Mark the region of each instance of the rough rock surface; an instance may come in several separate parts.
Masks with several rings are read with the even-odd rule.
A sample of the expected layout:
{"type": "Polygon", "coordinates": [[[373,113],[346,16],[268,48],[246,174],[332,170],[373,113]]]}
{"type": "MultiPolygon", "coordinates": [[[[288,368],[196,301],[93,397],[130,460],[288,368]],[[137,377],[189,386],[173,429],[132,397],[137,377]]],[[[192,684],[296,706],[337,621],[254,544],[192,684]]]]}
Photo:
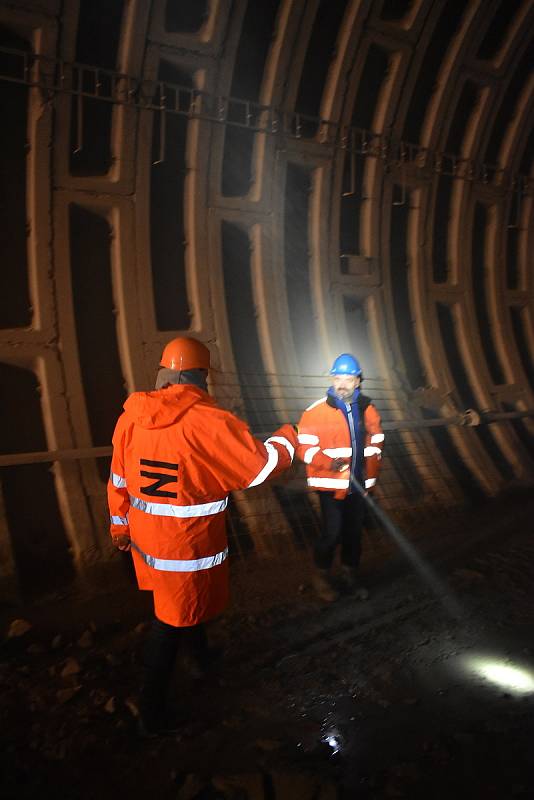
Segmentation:
{"type": "Polygon", "coordinates": [[[534,525],[534,499],[510,499],[429,523],[427,529],[414,532],[411,540],[452,591],[458,614],[391,548],[377,546],[385,534],[375,530],[367,533],[362,577],[371,594],[365,605],[347,593],[331,606],[318,601],[311,592],[309,553],[304,549],[298,563],[252,562],[233,564],[233,606],[227,615],[209,626],[210,638],[225,654],[202,680],[192,678],[178,663],[173,695],[184,721],[180,735],[164,740],[142,740],[136,734],[140,650],[151,611],[150,598],[131,589],[86,598],[58,598],[40,606],[3,610],[0,661],[0,795],[4,800],[53,796],[65,798],[152,797],[176,800],[339,800],[395,798],[444,800],[456,796],[496,800],[534,797],[534,525]]]}

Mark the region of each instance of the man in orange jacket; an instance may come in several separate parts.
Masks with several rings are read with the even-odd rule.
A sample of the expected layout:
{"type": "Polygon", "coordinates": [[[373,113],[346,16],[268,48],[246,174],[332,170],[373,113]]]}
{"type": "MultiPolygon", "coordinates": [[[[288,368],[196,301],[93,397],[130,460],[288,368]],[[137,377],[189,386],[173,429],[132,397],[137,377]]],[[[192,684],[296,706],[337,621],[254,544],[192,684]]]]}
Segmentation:
{"type": "Polygon", "coordinates": [[[154,391],[133,393],[126,401],[113,436],[113,453],[108,492],[112,538],[118,549],[131,550],[139,588],[153,592],[155,619],[147,639],[144,657],[145,677],[140,706],[142,734],[155,736],[173,728],[166,716],[165,701],[179,644],[187,640],[201,658],[208,653],[203,623],[221,613],[228,603],[228,548],[224,517],[230,491],[253,487],[290,467],[297,442],[294,426],[284,425],[263,444],[253,437],[247,425],[229,412],[218,407],[207,391],[207,376],[210,363],[209,349],[193,338],[176,338],[164,348],[154,391]]]}
{"type": "Polygon", "coordinates": [[[327,602],[335,601],[338,595],[331,583],[330,572],[337,546],[341,544],[341,564],[349,587],[361,599],[367,599],[368,591],[358,586],[356,576],[361,554],[362,527],[365,513],[365,499],[354,483],[359,483],[365,492],[371,492],[376,484],[384,438],[379,414],[369,398],[361,393],[362,370],[357,359],[352,354],[342,354],[335,359],[330,373],[333,377],[333,383],[326,395],[306,409],[299,422],[297,456],[307,464],[307,484],[312,489],[318,491],[322,518],[322,528],[314,550],[314,560],[317,568],[313,582],[318,595],[327,602]]]}

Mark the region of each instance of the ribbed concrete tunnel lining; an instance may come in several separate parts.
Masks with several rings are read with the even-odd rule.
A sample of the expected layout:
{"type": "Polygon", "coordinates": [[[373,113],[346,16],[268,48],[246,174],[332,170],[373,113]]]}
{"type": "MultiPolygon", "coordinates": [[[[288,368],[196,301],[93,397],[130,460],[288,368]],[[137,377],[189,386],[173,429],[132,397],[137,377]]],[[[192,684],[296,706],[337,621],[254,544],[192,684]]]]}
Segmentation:
{"type": "MultiPolygon", "coordinates": [[[[530,408],[532,393],[528,220],[532,147],[526,91],[531,14],[526,4],[438,3],[350,3],[256,4],[142,4],[137,14],[121,0],[106,5],[84,2],[62,6],[54,26],[38,1],[26,17],[2,4],[2,42],[26,50],[31,39],[45,56],[90,62],[82,87],[89,92],[98,76],[105,95],[119,77],[104,70],[126,70],[131,80],[110,103],[1,82],[11,116],[3,168],[9,179],[2,227],[5,249],[0,358],[23,369],[43,358],[43,410],[60,449],[80,442],[106,445],[127,390],[149,388],[164,339],[191,330],[212,347],[226,404],[245,403],[254,428],[275,427],[285,414],[293,420],[326,389],[328,361],[349,341],[376,382],[369,387],[385,420],[425,418],[417,409],[428,401],[431,415],[455,418],[466,406],[530,408]],[[142,109],[144,102],[162,100],[158,81],[208,92],[192,96],[204,119],[142,109]],[[236,94],[243,102],[267,99],[269,110],[254,106],[248,122],[268,131],[268,136],[234,126],[247,123],[245,102],[228,107],[215,96],[236,94]],[[454,307],[468,316],[455,324],[455,352],[437,309],[454,307]],[[351,154],[347,122],[385,134],[356,136],[359,153],[351,154]],[[300,125],[293,112],[329,115],[329,124],[300,125]],[[479,163],[484,149],[507,162],[486,174],[479,163]],[[411,150],[398,139],[429,142],[429,150],[411,150]],[[441,147],[473,161],[440,159],[441,147]],[[470,336],[470,318],[476,319],[477,336],[470,336]],[[364,335],[357,305],[367,316],[364,335]],[[84,136],[76,130],[81,107],[84,136]],[[522,170],[521,184],[506,183],[522,170]],[[238,232],[229,247],[228,229],[238,232]]],[[[417,445],[401,436],[386,457],[379,495],[386,508],[424,514],[427,503],[449,503],[448,484],[459,499],[472,473],[488,493],[487,471],[499,488],[526,477],[528,441],[515,456],[506,434],[529,436],[530,425],[504,421],[472,431],[446,428],[420,432],[417,445]]],[[[107,461],[84,462],[78,471],[57,470],[56,484],[72,503],[73,484],[79,493],[79,521],[62,505],[63,522],[75,542],[104,516],[107,461]]],[[[235,552],[246,552],[248,535],[261,552],[270,552],[262,526],[285,505],[269,488],[261,499],[250,495],[254,530],[238,530],[239,503],[234,513],[235,552]]],[[[76,71],[51,60],[61,88],[76,91],[76,71]]],[[[1,53],[0,66],[8,70],[17,56],[1,53]]],[[[43,64],[26,65],[37,74],[43,64]]]]}
{"type": "MultiPolygon", "coordinates": [[[[150,233],[152,281],[157,328],[162,331],[187,330],[190,326],[191,311],[188,292],[185,265],[186,234],[185,229],[185,199],[184,194],[186,171],[187,120],[179,116],[163,117],[155,112],[152,116],[152,162],[150,174],[150,233]],[[159,163],[160,134],[162,125],[166,125],[165,136],[171,145],[163,163],[159,163]]],[[[161,61],[158,70],[158,79],[187,87],[192,87],[192,77],[189,73],[166,61],[161,61]]]]}
{"type": "Polygon", "coordinates": [[[1,789],[6,796],[111,796],[245,798],[371,800],[396,796],[437,800],[462,795],[526,799],[532,796],[532,698],[507,698],[508,690],[456,671],[474,654],[522,667],[532,678],[532,548],[533,420],[527,416],[491,421],[493,412],[534,413],[531,249],[533,132],[529,87],[534,8],[529,0],[379,0],[285,0],[218,2],[0,0],[0,171],[0,406],[2,453],[13,454],[58,449],[66,460],[0,468],[0,603],[2,631],[19,632],[25,618],[34,626],[3,641],[0,654],[1,789]],[[364,364],[364,392],[374,399],[386,426],[384,458],[374,500],[415,550],[452,590],[464,613],[451,620],[432,586],[415,577],[375,512],[366,519],[360,576],[372,593],[368,604],[349,596],[336,562],[333,578],[342,600],[326,608],[312,592],[312,551],[319,526],[317,498],[307,493],[302,463],[272,484],[230,497],[228,519],[233,604],[226,617],[210,624],[210,637],[225,648],[221,669],[202,683],[177,670],[175,694],[185,718],[179,740],[139,742],[135,732],[143,623],[152,617],[151,597],[136,591],[129,554],[117,554],[109,540],[106,498],[109,458],[86,457],[89,444],[107,446],[127,392],[151,389],[161,350],[168,338],[190,333],[209,345],[215,368],[210,383],[220,404],[239,411],[258,435],[298,417],[325,392],[331,359],[350,348],[364,364]],[[83,91],[100,90],[110,102],[77,95],[76,77],[83,74],[83,91]],[[174,114],[175,84],[185,87],[174,114]],[[77,60],[89,64],[82,74],[71,66],[77,60]]]}
{"type": "MultiPolygon", "coordinates": [[[[78,354],[85,396],[87,401],[87,413],[93,444],[97,446],[109,443],[117,417],[121,412],[126,395],[119,354],[115,321],[111,271],[111,228],[106,218],[73,204],[70,209],[70,243],[73,297],[78,345],[78,354]],[[103,381],[107,390],[102,391],[103,381]]],[[[109,462],[99,463],[99,469],[102,480],[107,482],[109,475],[109,462]]]]}

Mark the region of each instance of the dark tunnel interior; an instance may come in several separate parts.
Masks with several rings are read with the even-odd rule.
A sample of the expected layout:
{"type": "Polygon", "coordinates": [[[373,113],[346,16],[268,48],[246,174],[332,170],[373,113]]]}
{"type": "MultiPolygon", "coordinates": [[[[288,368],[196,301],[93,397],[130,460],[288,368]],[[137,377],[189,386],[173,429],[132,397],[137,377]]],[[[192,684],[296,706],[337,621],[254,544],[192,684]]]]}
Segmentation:
{"type": "Polygon", "coordinates": [[[534,0],[0,0],[0,794],[3,798],[152,796],[172,800],[445,800],[455,795],[490,800],[530,800],[534,795],[534,557],[534,0]]]}

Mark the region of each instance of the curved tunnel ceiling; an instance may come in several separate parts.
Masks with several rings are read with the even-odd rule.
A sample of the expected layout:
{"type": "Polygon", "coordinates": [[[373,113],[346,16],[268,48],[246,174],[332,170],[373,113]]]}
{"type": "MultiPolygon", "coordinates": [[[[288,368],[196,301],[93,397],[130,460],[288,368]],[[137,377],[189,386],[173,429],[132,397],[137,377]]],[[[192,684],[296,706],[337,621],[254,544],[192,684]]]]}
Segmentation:
{"type": "MultiPolygon", "coordinates": [[[[6,264],[0,275],[0,367],[3,382],[16,391],[3,396],[3,420],[32,420],[32,425],[3,427],[2,453],[106,447],[126,392],[151,386],[162,344],[174,335],[190,331],[210,344],[216,364],[213,389],[221,401],[246,414],[255,431],[265,431],[300,412],[320,392],[330,360],[341,350],[355,350],[364,364],[367,386],[387,421],[453,417],[471,406],[482,412],[522,412],[534,409],[533,175],[534,3],[530,0],[233,0],[186,3],[140,0],[31,0],[0,4],[0,76],[0,101],[3,115],[1,240],[6,264]]],[[[460,502],[463,496],[483,496],[533,477],[532,420],[518,418],[470,429],[440,427],[394,434],[384,473],[382,502],[392,508],[416,502],[460,502]]],[[[39,537],[68,573],[71,553],[76,569],[100,560],[104,543],[106,458],[44,464],[36,463],[2,470],[4,574],[15,574],[39,537]],[[44,511],[39,525],[18,511],[28,479],[37,486],[44,511]]],[[[283,503],[275,491],[265,490],[276,514],[283,503]]]]}

